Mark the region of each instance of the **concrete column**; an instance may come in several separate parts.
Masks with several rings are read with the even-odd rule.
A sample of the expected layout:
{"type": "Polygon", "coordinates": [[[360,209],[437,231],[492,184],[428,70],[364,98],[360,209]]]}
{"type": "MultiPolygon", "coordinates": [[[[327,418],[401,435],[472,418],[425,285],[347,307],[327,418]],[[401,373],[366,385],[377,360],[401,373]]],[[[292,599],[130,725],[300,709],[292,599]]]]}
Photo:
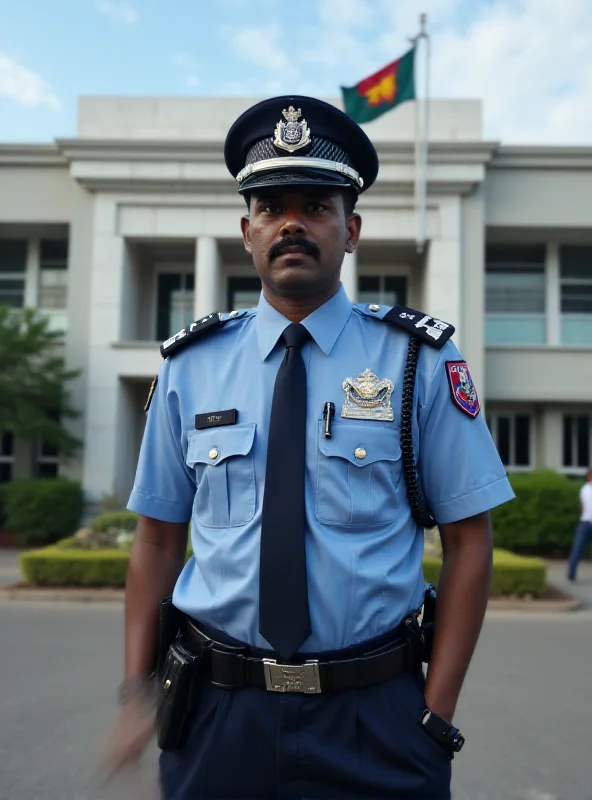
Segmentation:
{"type": "Polygon", "coordinates": [[[542,434],[541,439],[543,446],[543,462],[537,466],[558,470],[562,469],[563,465],[563,413],[561,409],[551,408],[544,408],[542,416],[542,434]]]}
{"type": "Polygon", "coordinates": [[[462,353],[470,367],[471,373],[484,409],[486,399],[485,368],[485,230],[483,188],[479,186],[471,195],[462,199],[462,261],[460,294],[462,310],[462,327],[463,335],[462,342],[455,337],[458,345],[462,347],[462,353]]]}
{"type": "Polygon", "coordinates": [[[344,259],[341,270],[341,281],[348,297],[352,303],[357,302],[358,291],[357,262],[357,254],[355,251],[352,253],[346,253],[344,259]]]}
{"type": "Polygon", "coordinates": [[[27,252],[24,306],[28,308],[37,308],[38,303],[39,285],[40,240],[37,237],[29,238],[27,252]]]}
{"type": "Polygon", "coordinates": [[[195,272],[195,293],[194,302],[195,318],[197,319],[217,310],[219,303],[217,286],[219,280],[220,260],[216,238],[209,236],[200,236],[196,243],[195,272]]]}
{"type": "Polygon", "coordinates": [[[556,346],[560,345],[561,334],[560,329],[561,318],[560,303],[560,277],[559,254],[559,245],[555,242],[547,244],[546,253],[546,345],[556,346]]]}

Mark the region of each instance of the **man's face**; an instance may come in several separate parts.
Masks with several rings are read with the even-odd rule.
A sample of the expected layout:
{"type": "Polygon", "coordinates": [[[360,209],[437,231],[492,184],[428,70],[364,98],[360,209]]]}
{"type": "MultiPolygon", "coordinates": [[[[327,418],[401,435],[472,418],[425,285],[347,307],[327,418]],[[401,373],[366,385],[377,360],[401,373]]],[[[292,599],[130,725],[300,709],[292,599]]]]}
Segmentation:
{"type": "Polygon", "coordinates": [[[265,289],[279,297],[298,299],[333,293],[338,289],[341,264],[345,253],[354,251],[359,238],[361,219],[357,214],[347,214],[346,197],[341,191],[311,187],[289,187],[285,189],[267,188],[253,191],[250,198],[249,215],[240,220],[246,249],[252,256],[255,267],[265,289]]]}

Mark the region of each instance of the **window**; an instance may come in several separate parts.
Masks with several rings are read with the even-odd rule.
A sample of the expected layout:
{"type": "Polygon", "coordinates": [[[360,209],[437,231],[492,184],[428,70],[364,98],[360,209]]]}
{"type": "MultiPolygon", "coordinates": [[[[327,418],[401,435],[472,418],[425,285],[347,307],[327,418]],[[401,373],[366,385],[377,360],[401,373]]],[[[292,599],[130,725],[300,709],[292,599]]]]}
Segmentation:
{"type": "Polygon", "coordinates": [[[50,319],[51,329],[65,331],[67,327],[68,270],[68,240],[42,240],[40,246],[40,258],[38,308],[50,319]]]}
{"type": "Polygon", "coordinates": [[[258,304],[261,292],[261,280],[257,277],[230,277],[228,280],[228,289],[227,310],[241,310],[255,307],[258,304]]]}
{"type": "Polygon", "coordinates": [[[591,463],[590,456],[592,448],[592,417],[588,415],[564,415],[563,420],[563,466],[567,468],[577,468],[584,470],[589,467],[591,463]]]}
{"type": "Polygon", "coordinates": [[[37,454],[37,477],[42,478],[53,478],[58,476],[59,466],[59,452],[57,447],[42,440],[39,443],[37,454]]]}
{"type": "Polygon", "coordinates": [[[511,413],[496,413],[487,415],[486,420],[503,464],[510,469],[525,469],[530,467],[530,418],[529,414],[511,413]]]}
{"type": "Polygon", "coordinates": [[[390,306],[399,305],[406,306],[407,296],[407,278],[404,276],[380,275],[374,275],[372,276],[359,276],[358,281],[358,301],[361,303],[376,303],[390,306]]]}
{"type": "Polygon", "coordinates": [[[0,432],[0,484],[9,482],[12,478],[12,469],[14,458],[13,452],[14,444],[13,434],[10,432],[0,432]]]}
{"type": "Polygon", "coordinates": [[[6,304],[17,308],[24,307],[27,252],[27,240],[0,239],[0,304],[6,304]]]}
{"type": "Polygon", "coordinates": [[[561,329],[561,340],[563,344],[587,345],[592,347],[592,246],[561,246],[560,251],[560,265],[561,329]]]}
{"type": "Polygon", "coordinates": [[[486,341],[487,345],[506,344],[544,344],[546,340],[545,307],[546,303],[545,280],[545,247],[541,245],[488,245],[486,251],[486,341]]]}
{"type": "Polygon", "coordinates": [[[158,274],[157,297],[157,339],[165,340],[192,322],[194,318],[194,272],[185,273],[162,273],[158,274]]]}

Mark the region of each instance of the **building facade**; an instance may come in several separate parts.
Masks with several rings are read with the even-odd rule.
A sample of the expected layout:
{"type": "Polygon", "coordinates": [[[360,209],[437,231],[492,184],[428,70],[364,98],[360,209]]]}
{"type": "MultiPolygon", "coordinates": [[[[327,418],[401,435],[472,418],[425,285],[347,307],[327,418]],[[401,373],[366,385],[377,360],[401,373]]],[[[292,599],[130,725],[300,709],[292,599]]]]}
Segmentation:
{"type": "MultiPolygon", "coordinates": [[[[144,421],[143,406],[151,380],[160,367],[159,343],[189,322],[209,312],[254,306],[261,286],[241,242],[239,220],[246,207],[223,163],[223,141],[232,121],[255,100],[235,98],[91,98],[80,99],[77,136],[45,145],[0,144],[0,303],[39,308],[64,335],[63,346],[68,367],[82,370],[73,387],[74,401],[82,413],[71,429],[84,442],[78,458],[66,463],[42,442],[17,441],[5,432],[0,438],[0,478],[63,474],[82,481],[89,503],[114,494],[124,502],[131,487],[144,421]]],[[[470,365],[497,447],[509,471],[548,467],[577,476],[592,460],[592,147],[516,147],[483,140],[479,101],[432,101],[428,179],[427,246],[421,254],[414,245],[416,233],[413,102],[365,126],[381,157],[378,183],[357,204],[363,219],[360,249],[345,259],[341,279],[352,301],[411,305],[456,325],[455,341],[470,365]]]]}

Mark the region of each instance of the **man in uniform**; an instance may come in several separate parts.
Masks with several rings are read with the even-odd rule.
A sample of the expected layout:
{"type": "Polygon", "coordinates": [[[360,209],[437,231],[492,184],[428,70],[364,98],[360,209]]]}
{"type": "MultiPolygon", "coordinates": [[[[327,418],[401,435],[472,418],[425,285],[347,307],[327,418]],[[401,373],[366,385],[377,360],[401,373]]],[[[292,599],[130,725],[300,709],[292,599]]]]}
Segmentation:
{"type": "Polygon", "coordinates": [[[482,623],[490,580],[492,539],[488,510],[514,496],[482,416],[470,371],[450,339],[453,326],[410,308],[352,305],[339,281],[342,261],[358,244],[362,218],[353,210],[358,195],[373,184],[379,167],[376,152],[366,134],[337,108],[311,98],[295,96],[269,99],[247,110],[230,129],[225,146],[225,160],[248,206],[240,229],[263,286],[258,308],[200,319],[162,345],[164,362],[151,397],[136,479],[128,507],[141,515],[130,559],[126,595],[126,678],[121,688],[122,710],[111,754],[112,769],[139,755],[154,726],[154,706],[147,701],[157,657],[159,602],[172,592],[178,635],[158,673],[161,696],[159,716],[160,774],[165,798],[450,798],[451,759],[465,741],[451,721],[482,623]],[[426,594],[422,572],[423,528],[438,523],[444,552],[432,648],[416,617],[426,594]],[[185,564],[189,521],[193,554],[185,564]],[[426,681],[421,668],[432,649],[426,681]]]}

